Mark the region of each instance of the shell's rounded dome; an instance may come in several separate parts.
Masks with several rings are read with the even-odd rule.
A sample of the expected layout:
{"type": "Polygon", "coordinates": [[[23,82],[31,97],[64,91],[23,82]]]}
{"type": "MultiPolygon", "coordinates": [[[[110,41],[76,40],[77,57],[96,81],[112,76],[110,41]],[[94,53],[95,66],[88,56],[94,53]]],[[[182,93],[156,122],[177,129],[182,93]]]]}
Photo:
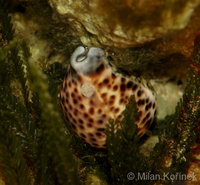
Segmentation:
{"type": "Polygon", "coordinates": [[[138,128],[138,135],[141,136],[147,131],[153,121],[156,108],[156,98],[154,93],[148,88],[143,85],[136,82],[135,81],[121,75],[116,75],[108,65],[103,49],[92,47],[93,48],[88,48],[80,46],[74,52],[71,57],[70,63],[61,91],[61,103],[64,114],[69,122],[74,132],[82,138],[89,144],[94,147],[101,148],[106,148],[105,142],[106,138],[104,131],[110,118],[118,118],[120,122],[123,117],[122,111],[123,112],[130,96],[134,95],[139,113],[139,120],[135,123],[129,123],[132,124],[137,124],[138,128]]]}

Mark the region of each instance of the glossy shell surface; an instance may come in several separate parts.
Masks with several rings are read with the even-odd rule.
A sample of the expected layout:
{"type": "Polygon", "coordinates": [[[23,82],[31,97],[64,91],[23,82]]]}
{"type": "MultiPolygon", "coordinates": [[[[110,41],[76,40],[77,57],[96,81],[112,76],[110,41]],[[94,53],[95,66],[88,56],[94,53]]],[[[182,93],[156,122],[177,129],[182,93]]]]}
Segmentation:
{"type": "Polygon", "coordinates": [[[105,139],[106,141],[106,136],[104,132],[109,119],[112,118],[122,120],[123,116],[122,112],[123,112],[130,96],[134,94],[135,100],[136,101],[140,117],[137,123],[129,123],[138,125],[138,135],[141,136],[147,131],[153,121],[156,109],[156,98],[155,93],[145,86],[136,82],[135,81],[121,75],[116,75],[108,64],[104,51],[102,49],[93,47],[91,48],[87,48],[80,46],[74,52],[71,57],[70,64],[61,89],[61,103],[64,114],[74,132],[86,141],[91,146],[99,148],[106,148],[105,139]]]}

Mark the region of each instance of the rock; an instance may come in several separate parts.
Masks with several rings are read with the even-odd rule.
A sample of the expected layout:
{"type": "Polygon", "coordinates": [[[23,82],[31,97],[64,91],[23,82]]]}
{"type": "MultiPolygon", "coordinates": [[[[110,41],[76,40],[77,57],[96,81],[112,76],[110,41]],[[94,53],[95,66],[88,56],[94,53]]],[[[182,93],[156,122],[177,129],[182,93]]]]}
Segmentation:
{"type": "Polygon", "coordinates": [[[68,20],[78,36],[80,37],[83,44],[90,46],[99,44],[114,47],[122,48],[131,47],[163,37],[173,33],[186,27],[192,16],[196,8],[200,4],[199,0],[189,1],[191,0],[180,1],[182,0],[171,1],[153,0],[155,1],[147,0],[138,1],[132,0],[119,1],[109,0],[105,1],[95,0],[97,1],[79,0],[75,1],[69,0],[49,0],[49,3],[55,12],[61,15],[65,15],[67,20],[68,20]]]}

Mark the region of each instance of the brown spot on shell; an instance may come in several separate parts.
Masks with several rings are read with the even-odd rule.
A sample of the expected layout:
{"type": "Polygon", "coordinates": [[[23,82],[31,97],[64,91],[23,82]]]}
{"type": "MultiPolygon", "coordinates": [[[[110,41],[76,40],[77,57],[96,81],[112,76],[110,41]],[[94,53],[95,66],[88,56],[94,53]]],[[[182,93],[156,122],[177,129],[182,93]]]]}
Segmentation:
{"type": "Polygon", "coordinates": [[[114,101],[109,101],[109,105],[113,105],[114,103],[114,101]]]}
{"type": "Polygon", "coordinates": [[[99,121],[96,123],[101,124],[105,121],[101,120],[97,120],[99,121]]]}
{"type": "Polygon", "coordinates": [[[85,134],[81,133],[80,132],[80,136],[83,138],[86,138],[85,134]]]}
{"type": "Polygon", "coordinates": [[[76,123],[77,123],[76,119],[74,118],[72,118],[73,122],[76,123]]]}
{"type": "Polygon", "coordinates": [[[138,106],[144,105],[145,104],[145,100],[143,99],[142,99],[137,102],[138,106]]]}
{"type": "Polygon", "coordinates": [[[123,104],[125,100],[123,99],[125,98],[121,98],[119,102],[121,104],[123,104]]]}
{"type": "Polygon", "coordinates": [[[113,111],[116,113],[117,113],[121,110],[118,108],[117,108],[113,111]]]}
{"type": "Polygon", "coordinates": [[[141,123],[142,124],[144,124],[146,121],[146,117],[144,118],[143,119],[141,123]]]}
{"type": "Polygon", "coordinates": [[[102,82],[98,84],[99,89],[100,88],[104,85],[103,84],[102,82]]]}
{"type": "Polygon", "coordinates": [[[83,124],[84,123],[82,119],[80,119],[78,120],[80,124],[83,124]]]}
{"type": "Polygon", "coordinates": [[[133,82],[131,81],[129,81],[126,86],[128,89],[132,88],[133,84],[133,82]]]}
{"type": "Polygon", "coordinates": [[[103,83],[106,84],[110,83],[109,82],[109,79],[104,79],[103,83]]]}
{"type": "Polygon", "coordinates": [[[98,132],[97,131],[96,136],[100,137],[101,135],[102,137],[102,133],[98,132]]]}
{"type": "Polygon", "coordinates": [[[77,88],[75,88],[74,91],[76,94],[78,92],[77,88]]]}
{"type": "Polygon", "coordinates": [[[102,109],[98,109],[98,114],[101,114],[102,113],[102,109]]]}
{"type": "Polygon", "coordinates": [[[76,126],[73,124],[71,125],[74,130],[76,130],[76,126]]]}
{"type": "Polygon", "coordinates": [[[73,78],[72,80],[72,84],[77,85],[77,83],[73,78]]]}
{"type": "Polygon", "coordinates": [[[75,98],[75,94],[73,93],[71,93],[71,97],[74,98],[75,98]]]}
{"type": "Polygon", "coordinates": [[[74,85],[77,86],[77,83],[74,79],[74,85]]]}
{"type": "Polygon", "coordinates": [[[151,101],[150,103],[146,105],[145,110],[147,111],[151,108],[152,104],[151,101]]]}
{"type": "Polygon", "coordinates": [[[120,87],[120,89],[123,93],[126,89],[126,85],[125,84],[121,84],[120,87]]]}
{"type": "Polygon", "coordinates": [[[139,90],[138,89],[137,96],[140,97],[143,93],[143,91],[139,90]]]}
{"type": "Polygon", "coordinates": [[[114,75],[112,72],[112,78],[115,79],[116,79],[115,73],[114,75]]]}
{"type": "Polygon", "coordinates": [[[147,120],[148,119],[150,115],[150,111],[146,116],[147,120]]]}
{"type": "Polygon", "coordinates": [[[104,114],[103,113],[102,118],[106,118],[106,114],[104,114]]]}
{"type": "Polygon", "coordinates": [[[104,64],[102,64],[96,69],[96,73],[99,74],[103,71],[105,67],[104,68],[104,64]]]}
{"type": "Polygon", "coordinates": [[[150,119],[146,122],[145,127],[148,128],[149,128],[152,122],[152,119],[150,119]]]}
{"type": "Polygon", "coordinates": [[[82,99],[82,97],[80,96],[78,96],[78,100],[81,101],[82,99]]]}
{"type": "Polygon", "coordinates": [[[69,109],[72,110],[73,109],[71,105],[69,105],[69,109]]]}
{"type": "Polygon", "coordinates": [[[101,97],[104,99],[105,97],[106,99],[107,93],[104,93],[102,95],[101,93],[101,97]]]}
{"type": "Polygon", "coordinates": [[[65,112],[67,112],[68,111],[66,105],[64,108],[65,112]]]}
{"type": "Polygon", "coordinates": [[[119,88],[118,87],[116,84],[113,88],[114,92],[115,91],[119,88]]]}
{"type": "Polygon", "coordinates": [[[69,112],[69,117],[72,118],[72,114],[70,113],[69,112]]]}
{"type": "Polygon", "coordinates": [[[138,87],[137,83],[136,85],[135,83],[132,88],[133,91],[135,91],[138,87]]]}
{"type": "Polygon", "coordinates": [[[111,95],[110,98],[110,100],[114,100],[115,99],[115,95],[111,95]]]}
{"type": "Polygon", "coordinates": [[[123,82],[124,84],[126,80],[123,76],[121,79],[122,84],[123,82]]]}
{"type": "Polygon", "coordinates": [[[114,103],[116,97],[114,96],[116,95],[111,95],[109,99],[109,105],[115,104],[114,103]]]}
{"type": "Polygon", "coordinates": [[[94,114],[94,108],[92,106],[89,110],[90,115],[91,114],[94,114]]]}
{"type": "Polygon", "coordinates": [[[82,104],[80,104],[80,108],[84,110],[85,108],[86,107],[82,104]]]}
{"type": "Polygon", "coordinates": [[[84,113],[83,115],[86,119],[89,115],[87,113],[84,113]]]}
{"type": "Polygon", "coordinates": [[[125,99],[128,100],[129,98],[129,96],[125,96],[125,99]]]}
{"type": "Polygon", "coordinates": [[[93,133],[88,133],[89,138],[90,137],[94,137],[93,133]]]}
{"type": "Polygon", "coordinates": [[[88,127],[90,128],[93,127],[91,123],[88,123],[87,126],[88,127]]]}
{"type": "Polygon", "coordinates": [[[105,130],[105,128],[98,128],[97,130],[100,132],[104,132],[105,130]]]}
{"type": "Polygon", "coordinates": [[[90,100],[90,105],[93,106],[94,106],[94,101],[92,100],[90,100]]]}
{"type": "Polygon", "coordinates": [[[89,139],[93,142],[97,141],[96,140],[96,139],[92,137],[92,138],[89,139]]]}
{"type": "Polygon", "coordinates": [[[114,109],[114,107],[112,107],[111,106],[110,111],[113,111],[114,109]]]}
{"type": "Polygon", "coordinates": [[[77,99],[73,99],[73,103],[76,104],[78,103],[77,99]]]}
{"type": "Polygon", "coordinates": [[[74,115],[77,116],[78,114],[78,110],[76,109],[74,109],[74,115]]]}
{"type": "Polygon", "coordinates": [[[89,120],[90,123],[93,123],[94,121],[91,117],[89,120]]]}
{"type": "Polygon", "coordinates": [[[68,104],[69,103],[68,99],[65,99],[65,102],[62,102],[68,104]]]}

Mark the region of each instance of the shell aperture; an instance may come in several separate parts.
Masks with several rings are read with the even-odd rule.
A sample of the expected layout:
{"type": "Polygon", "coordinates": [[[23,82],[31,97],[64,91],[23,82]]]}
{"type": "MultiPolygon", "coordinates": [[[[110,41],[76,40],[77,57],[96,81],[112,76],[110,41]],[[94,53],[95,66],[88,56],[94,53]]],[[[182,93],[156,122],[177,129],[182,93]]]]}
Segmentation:
{"type": "Polygon", "coordinates": [[[66,117],[75,133],[82,138],[89,144],[94,147],[101,148],[106,148],[105,139],[106,141],[106,136],[104,132],[107,123],[110,118],[122,120],[123,116],[122,112],[123,112],[130,96],[134,94],[135,99],[140,116],[138,122],[133,124],[137,124],[138,128],[138,135],[141,136],[147,131],[153,121],[156,110],[156,98],[155,93],[143,85],[136,82],[135,81],[121,75],[116,75],[108,65],[104,51],[102,49],[94,47],[90,48],[85,48],[81,46],[76,49],[72,55],[69,68],[63,83],[60,95],[61,99],[61,104],[65,117],[66,117]]]}
{"type": "Polygon", "coordinates": [[[93,47],[89,49],[81,46],[79,46],[74,52],[71,57],[70,61],[71,67],[79,73],[86,74],[91,74],[95,72],[99,65],[101,61],[106,61],[106,59],[104,53],[102,49],[93,47]]]}

